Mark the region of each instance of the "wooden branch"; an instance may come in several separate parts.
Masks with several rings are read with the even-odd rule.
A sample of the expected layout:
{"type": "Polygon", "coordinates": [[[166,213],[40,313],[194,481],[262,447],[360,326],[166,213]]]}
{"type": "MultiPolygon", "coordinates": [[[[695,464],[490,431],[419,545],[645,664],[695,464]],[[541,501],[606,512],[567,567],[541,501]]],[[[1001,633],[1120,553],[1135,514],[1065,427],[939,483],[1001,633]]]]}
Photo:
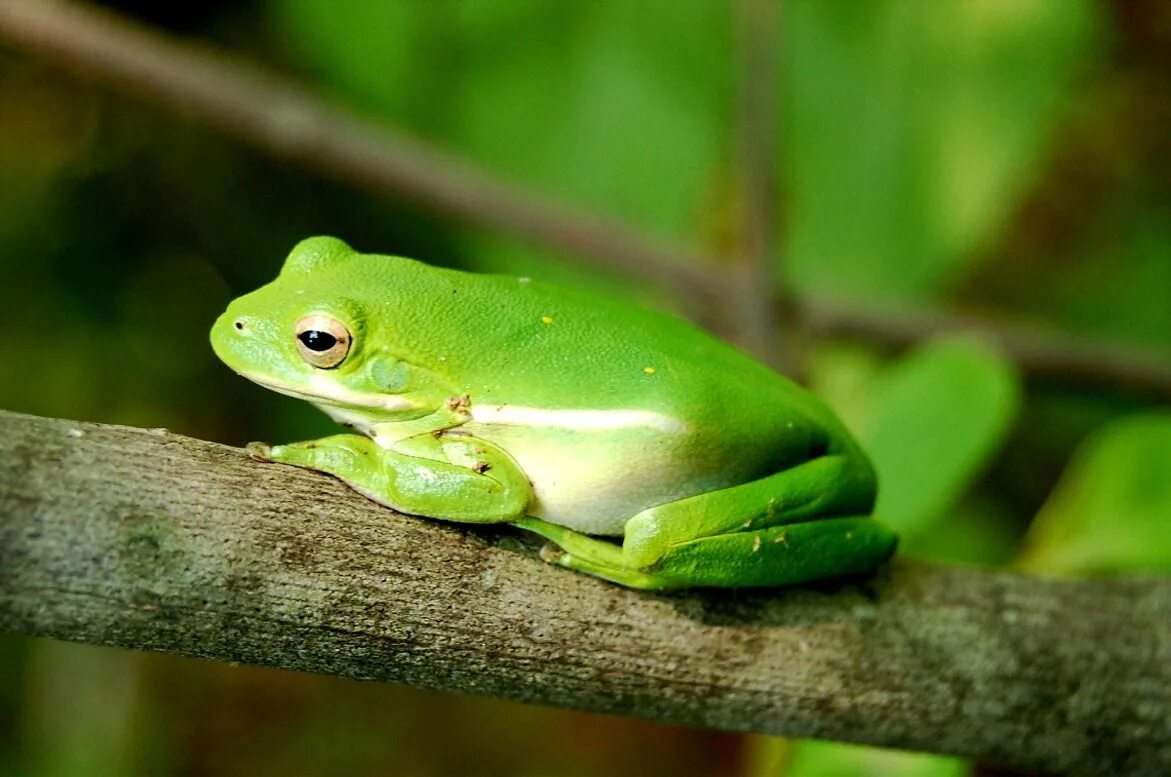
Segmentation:
{"type": "MultiPolygon", "coordinates": [[[[0,41],[85,78],[101,80],[121,92],[196,119],[268,153],[278,155],[371,192],[409,202],[465,222],[511,233],[552,249],[572,254],[594,265],[673,288],[689,297],[693,308],[705,307],[709,299],[734,297],[744,281],[725,275],[720,263],[698,251],[652,239],[608,219],[549,202],[548,198],[501,182],[472,165],[385,126],[372,124],[309,94],[288,79],[250,65],[225,52],[186,43],[102,9],[58,0],[0,0],[0,41]]],[[[933,315],[897,315],[856,302],[844,305],[821,299],[796,300],[797,312],[813,311],[815,332],[843,334],[903,346],[944,331],[973,330],[996,342],[1027,372],[1073,384],[1122,388],[1171,399],[1171,360],[1166,353],[1122,345],[1020,329],[1004,330],[994,322],[933,315]]],[[[780,318],[786,320],[790,303],[782,294],[780,318]]]]}
{"type": "Polygon", "coordinates": [[[399,515],[369,502],[328,476],[249,460],[242,451],[165,432],[0,413],[0,628],[22,633],[473,693],[721,729],[829,738],[968,756],[1018,769],[1090,774],[1171,774],[1171,580],[1052,582],[1007,573],[899,562],[875,580],[774,592],[646,594],[542,564],[525,538],[506,528],[470,529],[399,515]]]}

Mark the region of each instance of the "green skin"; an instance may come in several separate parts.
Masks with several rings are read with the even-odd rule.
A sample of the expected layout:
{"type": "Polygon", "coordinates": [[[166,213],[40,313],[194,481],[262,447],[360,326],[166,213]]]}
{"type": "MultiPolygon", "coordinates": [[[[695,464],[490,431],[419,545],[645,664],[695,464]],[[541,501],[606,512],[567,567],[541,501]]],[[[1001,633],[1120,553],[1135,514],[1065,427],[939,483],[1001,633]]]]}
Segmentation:
{"type": "Polygon", "coordinates": [[[546,537],[545,560],[627,586],[645,589],[778,586],[870,571],[893,554],[897,538],[870,516],[877,488],[873,468],[856,442],[826,406],[794,384],[720,341],[674,317],[522,278],[472,274],[432,267],[404,258],[356,253],[340,240],[315,236],[296,245],[275,281],[232,302],[210,332],[214,351],[231,369],[268,388],[307,400],[357,432],[273,447],[255,442],[249,449],[256,458],[330,472],[373,500],[405,513],[458,522],[511,524],[546,537]],[[339,363],[314,367],[299,340],[307,319],[336,321],[350,341],[339,363]]]}

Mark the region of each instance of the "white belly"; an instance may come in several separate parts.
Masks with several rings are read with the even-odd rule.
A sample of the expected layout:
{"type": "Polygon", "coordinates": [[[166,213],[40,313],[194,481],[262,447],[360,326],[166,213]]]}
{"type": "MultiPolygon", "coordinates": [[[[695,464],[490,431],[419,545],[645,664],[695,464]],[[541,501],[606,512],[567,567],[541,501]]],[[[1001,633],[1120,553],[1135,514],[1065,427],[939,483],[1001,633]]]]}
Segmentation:
{"type": "Polygon", "coordinates": [[[630,429],[560,430],[539,429],[472,422],[461,427],[465,431],[499,445],[515,459],[532,483],[535,499],[529,513],[535,517],[588,534],[621,535],[627,520],[643,509],[687,495],[684,475],[671,465],[672,438],[679,434],[660,430],[649,430],[632,435],[630,429]]]}

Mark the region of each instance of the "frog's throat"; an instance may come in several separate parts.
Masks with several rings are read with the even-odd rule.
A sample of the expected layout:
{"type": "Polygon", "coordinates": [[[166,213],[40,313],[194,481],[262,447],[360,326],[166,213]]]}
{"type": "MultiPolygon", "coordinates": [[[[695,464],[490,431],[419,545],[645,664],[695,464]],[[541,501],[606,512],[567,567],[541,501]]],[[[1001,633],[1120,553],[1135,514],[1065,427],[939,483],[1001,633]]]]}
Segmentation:
{"type": "Polygon", "coordinates": [[[403,396],[392,394],[367,394],[353,391],[320,374],[312,375],[304,387],[292,385],[275,380],[270,376],[244,371],[240,371],[240,375],[264,387],[282,394],[311,402],[318,405],[330,405],[355,408],[367,408],[385,411],[399,411],[416,409],[416,404],[403,396]]]}
{"type": "Polygon", "coordinates": [[[593,409],[557,409],[539,408],[511,405],[473,405],[471,409],[472,422],[488,425],[519,426],[579,430],[612,430],[632,428],[648,428],[673,434],[686,432],[686,425],[675,417],[649,410],[621,409],[597,410],[593,409]]]}

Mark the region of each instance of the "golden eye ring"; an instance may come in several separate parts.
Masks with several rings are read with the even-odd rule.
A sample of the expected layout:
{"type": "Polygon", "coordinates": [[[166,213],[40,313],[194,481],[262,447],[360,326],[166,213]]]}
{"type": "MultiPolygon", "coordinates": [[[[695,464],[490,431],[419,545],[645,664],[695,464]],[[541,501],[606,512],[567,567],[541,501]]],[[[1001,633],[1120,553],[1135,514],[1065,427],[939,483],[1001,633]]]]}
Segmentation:
{"type": "Polygon", "coordinates": [[[300,356],[307,364],[320,369],[331,369],[340,365],[348,355],[352,342],[352,337],[346,326],[336,319],[324,314],[312,314],[303,317],[296,322],[295,329],[296,346],[300,356]]]}

